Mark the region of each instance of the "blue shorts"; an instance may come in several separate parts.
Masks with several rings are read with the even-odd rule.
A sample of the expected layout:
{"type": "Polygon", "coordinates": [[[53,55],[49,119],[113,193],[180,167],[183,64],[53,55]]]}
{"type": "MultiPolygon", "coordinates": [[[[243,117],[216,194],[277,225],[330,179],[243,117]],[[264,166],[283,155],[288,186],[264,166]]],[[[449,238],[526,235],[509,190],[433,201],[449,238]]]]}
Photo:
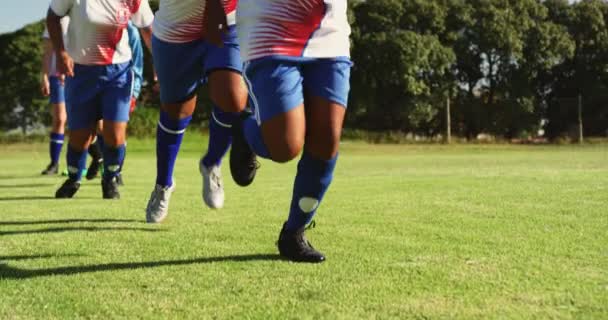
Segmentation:
{"type": "Polygon", "coordinates": [[[49,76],[50,90],[50,103],[53,104],[58,104],[65,103],[65,97],[64,86],[61,82],[59,78],[55,76],[51,76],[50,78],[49,76]]]}
{"type": "Polygon", "coordinates": [[[220,48],[207,42],[203,39],[185,43],[168,43],[153,36],[152,41],[154,64],[160,85],[161,103],[178,103],[188,100],[195,92],[199,86],[205,83],[211,71],[219,69],[228,69],[241,73],[242,65],[235,26],[230,26],[224,37],[224,47],[220,48]]]}
{"type": "Polygon", "coordinates": [[[73,130],[89,128],[99,119],[117,122],[128,122],[133,82],[133,76],[130,62],[125,63],[99,66],[81,65],[77,64],[73,67],[75,76],[66,78],[65,84],[68,125],[73,130]]]}
{"type": "Polygon", "coordinates": [[[244,66],[245,80],[249,89],[250,104],[254,110],[258,125],[280,114],[284,113],[304,103],[304,92],[323,98],[346,107],[348,103],[348,97],[350,89],[350,70],[352,65],[351,60],[345,57],[329,58],[300,58],[271,56],[250,61],[244,66]]]}

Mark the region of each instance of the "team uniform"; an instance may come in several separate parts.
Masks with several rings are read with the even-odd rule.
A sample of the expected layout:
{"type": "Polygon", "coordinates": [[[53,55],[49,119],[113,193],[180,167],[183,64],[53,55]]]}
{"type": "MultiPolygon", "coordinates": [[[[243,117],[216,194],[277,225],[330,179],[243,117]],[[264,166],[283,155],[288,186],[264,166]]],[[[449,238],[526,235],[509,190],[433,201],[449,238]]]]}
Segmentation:
{"type": "MultiPolygon", "coordinates": [[[[49,101],[51,105],[60,105],[65,104],[65,95],[64,86],[58,77],[56,65],[56,57],[54,51],[51,55],[48,70],[48,77],[50,93],[49,101]]],[[[58,164],[65,137],[63,133],[55,132],[50,132],[49,153],[51,161],[49,165],[41,174],[55,174],[58,170],[58,164]]],[[[62,33],[64,39],[64,43],[67,43],[67,31],[69,23],[69,17],[65,17],[60,21],[61,25],[62,33]]],[[[45,29],[42,35],[43,40],[51,41],[47,30],[45,29]]],[[[63,106],[57,106],[61,108],[66,108],[63,106]]]]}
{"type": "MultiPolygon", "coordinates": [[[[245,121],[244,128],[248,142],[258,155],[269,158],[270,154],[265,145],[260,130],[260,124],[304,104],[304,94],[320,97],[346,108],[350,87],[349,82],[351,65],[349,37],[351,29],[347,20],[347,0],[241,0],[237,9],[238,35],[244,67],[245,79],[249,88],[251,104],[255,114],[255,119],[251,118],[245,121]]],[[[332,179],[337,159],[323,160],[315,158],[304,149],[295,180],[289,217],[281,232],[278,243],[280,254],[294,261],[320,262],[325,259],[323,255],[313,249],[303,237],[305,225],[311,222],[332,179]]]]}
{"type": "MultiPolygon", "coordinates": [[[[155,68],[160,85],[160,97],[163,104],[179,104],[190,100],[196,93],[197,88],[208,81],[209,74],[217,70],[228,70],[241,74],[242,68],[235,24],[237,0],[221,0],[227,20],[226,32],[223,36],[223,47],[218,47],[205,40],[205,20],[206,2],[199,0],[161,0],[154,20],[152,44],[155,68]]],[[[180,119],[172,119],[167,112],[161,111],[157,132],[157,174],[156,185],[146,209],[148,222],[161,222],[167,215],[169,197],[174,188],[173,170],[183,135],[192,117],[180,119]]],[[[224,197],[220,168],[221,160],[232,144],[232,124],[238,120],[238,114],[224,112],[214,103],[209,126],[209,145],[206,153],[199,163],[199,169],[203,178],[203,199],[208,207],[216,209],[223,207],[224,197]]],[[[239,183],[235,177],[236,182],[244,186],[254,178],[243,183],[239,183]]]]}
{"type": "MultiPolygon", "coordinates": [[[[71,130],[90,129],[98,119],[116,122],[128,122],[133,87],[132,52],[129,43],[127,27],[130,20],[137,28],[145,28],[152,25],[154,17],[147,0],[52,0],[50,6],[54,14],[60,17],[69,16],[67,52],[74,61],[74,77],[67,77],[65,86],[68,118],[68,124],[71,130]]],[[[124,144],[115,148],[104,145],[104,182],[109,181],[118,176],[125,150],[124,144]]],[[[86,153],[74,150],[70,147],[68,151],[68,168],[71,181],[79,181],[86,163],[86,153]]],[[[58,192],[56,197],[66,197],[58,192]]]]}

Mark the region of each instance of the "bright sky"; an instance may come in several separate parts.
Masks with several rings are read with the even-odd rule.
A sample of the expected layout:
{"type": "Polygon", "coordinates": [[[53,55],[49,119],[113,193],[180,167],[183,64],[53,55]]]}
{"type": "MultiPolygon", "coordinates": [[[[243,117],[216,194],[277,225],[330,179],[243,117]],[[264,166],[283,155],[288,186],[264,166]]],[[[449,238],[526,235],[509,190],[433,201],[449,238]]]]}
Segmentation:
{"type": "Polygon", "coordinates": [[[0,0],[2,4],[0,11],[0,34],[14,31],[29,23],[33,22],[44,17],[50,0],[0,0]]]}
{"type": "Polygon", "coordinates": [[[1,4],[0,15],[0,34],[14,31],[29,23],[42,19],[45,16],[50,0],[0,0],[1,4]]]}

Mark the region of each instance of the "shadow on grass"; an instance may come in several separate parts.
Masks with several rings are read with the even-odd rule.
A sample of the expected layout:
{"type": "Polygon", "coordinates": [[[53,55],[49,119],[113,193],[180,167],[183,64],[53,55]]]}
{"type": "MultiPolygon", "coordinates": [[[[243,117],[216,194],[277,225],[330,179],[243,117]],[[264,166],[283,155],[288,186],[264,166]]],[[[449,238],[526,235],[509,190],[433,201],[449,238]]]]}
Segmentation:
{"type": "Polygon", "coordinates": [[[0,263],[0,279],[24,279],[49,276],[67,276],[88,273],[124,270],[131,270],[169,266],[173,266],[230,262],[274,261],[282,259],[278,254],[253,254],[251,255],[238,255],[215,257],[210,257],[191,259],[142,262],[113,263],[81,266],[71,266],[43,269],[35,269],[33,270],[16,268],[0,263]]]}
{"type": "Polygon", "coordinates": [[[60,227],[56,228],[47,228],[31,230],[22,230],[4,231],[0,231],[0,236],[17,235],[31,234],[50,233],[57,233],[70,232],[74,231],[79,232],[85,231],[87,232],[110,231],[130,231],[153,232],[160,232],[165,231],[158,229],[136,228],[126,227],[60,227]]]}
{"type": "Polygon", "coordinates": [[[58,224],[81,223],[144,223],[143,220],[127,219],[63,219],[59,220],[41,220],[19,221],[0,221],[0,225],[25,225],[48,224],[58,224]]]}
{"type": "Polygon", "coordinates": [[[0,256],[0,261],[17,260],[28,260],[41,259],[59,257],[77,257],[82,255],[74,254],[42,254],[40,255],[26,255],[4,256],[0,256]]]}
{"type": "Polygon", "coordinates": [[[56,200],[56,198],[52,196],[16,196],[12,197],[0,197],[0,201],[15,201],[34,200],[56,200]]]}
{"type": "Polygon", "coordinates": [[[33,183],[32,184],[28,184],[8,185],[0,185],[0,189],[5,188],[29,188],[46,187],[55,185],[56,184],[44,183],[33,183]]]}

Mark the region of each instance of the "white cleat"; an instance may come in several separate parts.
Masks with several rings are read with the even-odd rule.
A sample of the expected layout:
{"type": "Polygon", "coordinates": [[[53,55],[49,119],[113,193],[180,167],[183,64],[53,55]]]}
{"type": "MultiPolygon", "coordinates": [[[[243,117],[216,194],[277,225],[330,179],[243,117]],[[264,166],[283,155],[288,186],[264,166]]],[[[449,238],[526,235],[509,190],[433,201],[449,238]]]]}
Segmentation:
{"type": "Polygon", "coordinates": [[[214,209],[219,209],[223,207],[225,198],[224,193],[223,185],[220,166],[215,166],[207,167],[203,165],[202,158],[199,164],[199,170],[201,174],[203,182],[202,196],[204,202],[209,208],[214,209]]]}
{"type": "Polygon", "coordinates": [[[159,185],[156,185],[150,197],[146,210],[146,221],[149,223],[160,223],[167,217],[168,213],[169,203],[171,195],[175,189],[176,182],[174,180],[172,186],[168,187],[164,187],[159,185]]]}

